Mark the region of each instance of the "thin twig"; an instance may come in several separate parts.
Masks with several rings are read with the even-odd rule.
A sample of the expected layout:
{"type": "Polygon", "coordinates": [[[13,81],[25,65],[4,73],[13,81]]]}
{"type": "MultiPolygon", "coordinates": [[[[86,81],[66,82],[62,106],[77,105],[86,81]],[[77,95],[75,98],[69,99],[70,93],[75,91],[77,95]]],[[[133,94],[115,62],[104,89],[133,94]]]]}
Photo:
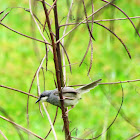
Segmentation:
{"type": "MultiPolygon", "coordinates": [[[[55,3],[56,5],[57,0],[55,0],[51,6],[49,12],[48,10],[48,15],[49,15],[51,11],[54,7],[55,3]]],[[[43,26],[43,32],[45,29],[47,20],[45,20],[45,22],[43,26]]]]}
{"type": "MultiPolygon", "coordinates": [[[[90,37],[91,51],[90,65],[88,72],[88,76],[89,74],[92,66],[93,60],[93,43],[91,37],[90,37]]],[[[91,32],[93,31],[93,26],[94,20],[94,16],[93,14],[92,19],[91,32]]],[[[92,13],[94,13],[94,8],[93,1],[91,0],[92,6],[92,13]]]]}
{"type": "MultiPolygon", "coordinates": [[[[46,57],[46,55],[45,55],[42,60],[38,68],[36,73],[37,81],[37,87],[38,93],[37,91],[38,95],[39,97],[41,93],[40,92],[39,78],[39,73],[44,61],[46,57]]],[[[39,103],[39,110],[43,118],[43,114],[41,109],[40,102],[39,103]]]]}
{"type": "MultiPolygon", "coordinates": [[[[130,119],[130,118],[127,117],[123,111],[124,110],[121,110],[120,115],[128,124],[129,122],[129,126],[130,125],[139,131],[140,131],[140,128],[137,126],[135,126],[137,125],[133,123],[130,119]]],[[[110,97],[108,97],[107,93],[106,95],[107,92],[105,87],[107,86],[101,86],[101,88],[105,96],[111,105],[117,110],[118,110],[118,106],[117,108],[116,105],[112,102],[110,97]],[[103,89],[103,87],[104,87],[104,88],[103,89]]],[[[111,93],[110,92],[110,94],[111,94],[111,93]]]]}
{"type": "Polygon", "coordinates": [[[57,138],[56,133],[53,126],[50,116],[46,108],[44,103],[42,102],[43,107],[48,119],[51,126],[51,130],[52,129],[55,140],[57,140],[57,138]]]}
{"type": "Polygon", "coordinates": [[[28,133],[35,136],[36,137],[42,140],[46,140],[45,139],[41,137],[29,130],[18,124],[0,115],[0,118],[9,122],[12,124],[13,124],[17,127],[21,129],[27,133],[28,133]]]}
{"type": "Polygon", "coordinates": [[[31,94],[17,89],[6,86],[2,85],[0,85],[0,87],[6,88],[12,90],[19,92],[32,97],[37,98],[39,97],[36,96],[31,94]]]}
{"type": "MultiPolygon", "coordinates": [[[[121,9],[114,4],[112,3],[110,4],[119,10],[126,16],[133,26],[136,32],[139,36],[140,38],[140,35],[136,28],[134,24],[127,14],[121,9]]],[[[110,3],[108,1],[102,0],[103,2],[110,3]]]]}
{"type": "Polygon", "coordinates": [[[60,69],[58,62],[59,62],[58,59],[56,49],[56,45],[54,41],[52,30],[49,17],[48,14],[46,6],[44,2],[44,0],[42,2],[46,18],[48,27],[50,33],[53,49],[53,53],[54,59],[55,69],[57,81],[58,89],[60,92],[59,96],[61,100],[60,104],[61,102],[61,105],[62,115],[64,123],[65,131],[65,138],[70,140],[71,139],[69,131],[69,124],[68,117],[66,115],[65,110],[63,97],[61,87],[61,83],[62,79],[61,78],[60,70],[59,67],[60,69]]]}
{"type": "Polygon", "coordinates": [[[2,22],[2,21],[10,12],[10,11],[6,13],[2,18],[1,20],[0,18],[0,22],[2,22]]]}
{"type": "MultiPolygon", "coordinates": [[[[29,0],[29,2],[30,12],[33,19],[36,24],[37,27],[41,35],[45,42],[47,42],[47,43],[44,44],[48,44],[48,42],[45,37],[42,32],[36,20],[32,11],[32,9],[31,0],[29,0]]],[[[49,45],[50,49],[52,48],[50,47],[49,45]]]]}
{"type": "Polygon", "coordinates": [[[104,8],[114,1],[115,0],[113,0],[109,3],[108,3],[100,8],[96,11],[87,17],[87,18],[80,22],[72,29],[59,39],[56,43],[57,43],[70,33],[74,30],[80,25],[84,22],[89,18],[104,8]]]}
{"type": "MultiPolygon", "coordinates": [[[[123,20],[127,20],[129,18],[116,18],[114,19],[106,19],[98,20],[94,20],[94,22],[99,22],[110,21],[114,21],[123,20]]],[[[64,26],[75,25],[80,23],[67,23],[69,24],[64,24],[59,26],[60,28],[64,26]]],[[[135,19],[140,18],[140,16],[135,16],[137,17],[128,17],[131,19],[135,19]]],[[[89,23],[92,23],[92,21],[88,20],[89,23]]],[[[86,24],[86,22],[81,23],[84,24],[86,24]]]]}
{"type": "Polygon", "coordinates": [[[121,42],[125,49],[130,59],[131,59],[131,55],[128,49],[121,39],[112,31],[110,29],[103,25],[97,22],[94,23],[98,25],[99,25],[106,29],[110,32],[115,36],[116,36],[119,41],[121,42]]]}
{"type": "MultiPolygon", "coordinates": [[[[90,27],[89,27],[87,15],[86,8],[84,1],[85,0],[82,0],[84,8],[84,11],[86,19],[86,24],[90,35],[93,40],[95,40],[92,34],[92,31],[90,31],[90,27]]],[[[92,13],[93,13],[93,12],[92,11],[92,13]]],[[[93,16],[92,15],[92,17],[93,17],[93,16]]]]}
{"type": "Polygon", "coordinates": [[[132,140],[138,137],[139,135],[140,137],[140,133],[137,134],[129,138],[128,140],[132,140]]]}
{"type": "Polygon", "coordinates": [[[1,25],[14,32],[25,37],[35,40],[42,43],[45,43],[51,46],[51,44],[45,41],[40,40],[33,37],[31,37],[22,33],[19,32],[11,28],[0,22],[0,26],[1,25]]]}
{"type": "MultiPolygon", "coordinates": [[[[56,113],[54,118],[53,125],[53,127],[56,121],[58,110],[58,106],[56,109],[56,113]]],[[[44,139],[46,139],[49,135],[52,129],[51,127],[48,133],[45,137],[44,139]]]]}
{"type": "MultiPolygon", "coordinates": [[[[118,82],[114,82],[106,83],[98,83],[98,85],[104,85],[117,84],[123,83],[136,82],[140,81],[140,79],[136,79],[134,80],[130,80],[118,82]]],[[[82,86],[86,85],[85,84],[81,84],[79,85],[72,85],[67,87],[69,87],[82,86]]]]}
{"type": "MultiPolygon", "coordinates": [[[[26,113],[27,123],[27,127],[29,130],[29,98],[30,96],[28,94],[27,101],[27,109],[26,113]]],[[[31,84],[29,90],[29,94],[30,94],[33,83],[36,76],[37,70],[39,69],[37,69],[35,73],[31,82],[31,84]]]]}
{"type": "MultiPolygon", "coordinates": [[[[71,3],[67,17],[66,22],[66,24],[69,22],[69,19],[71,12],[73,4],[73,0],[71,2],[71,3]]],[[[65,49],[63,46],[62,50],[62,54],[63,66],[65,65],[65,61],[64,54],[65,50],[63,49],[65,49]]],[[[63,67],[64,75],[64,83],[66,83],[66,67],[63,67]]],[[[66,32],[67,26],[65,26],[63,33],[63,36],[66,32]]],[[[62,40],[62,44],[64,47],[64,37],[62,40]]],[[[71,65],[69,65],[70,67],[70,72],[71,70],[71,65]]],[[[69,64],[70,64],[70,63],[69,62],[69,64]]]]}
{"type": "MultiPolygon", "coordinates": [[[[124,98],[124,94],[122,85],[121,84],[122,91],[122,99],[120,107],[115,117],[111,123],[102,133],[95,137],[89,139],[85,139],[73,137],[71,137],[79,140],[90,140],[99,138],[101,136],[109,130],[116,120],[119,114],[123,104],[124,98]]],[[[119,82],[121,83],[121,81],[119,82]]]]}
{"type": "MultiPolygon", "coordinates": [[[[12,121],[14,120],[8,115],[8,111],[7,113],[1,106],[0,108],[0,112],[8,119],[12,121]]],[[[15,129],[17,132],[19,136],[20,140],[24,140],[24,138],[21,132],[18,128],[18,127],[13,124],[12,124],[15,129]]]]}
{"type": "MultiPolygon", "coordinates": [[[[102,133],[97,136],[92,138],[93,139],[97,139],[98,138],[109,130],[116,120],[119,114],[123,104],[124,98],[124,94],[122,84],[121,85],[122,91],[122,99],[120,107],[114,119],[111,124],[107,127],[107,129],[102,132],[102,133]]],[[[121,83],[121,80],[120,82],[121,83]]]]}
{"type": "MultiPolygon", "coordinates": [[[[50,117],[48,111],[47,111],[45,106],[44,103],[42,103],[43,107],[48,119],[52,129],[55,140],[57,140],[57,138],[53,125],[50,117]]],[[[39,79],[39,73],[43,64],[44,61],[46,57],[46,55],[45,55],[41,62],[36,74],[37,78],[37,82],[38,92],[39,96],[41,93],[40,92],[39,79]]],[[[41,111],[41,110],[40,109],[40,111],[41,111]]]]}
{"type": "Polygon", "coordinates": [[[79,65],[79,68],[81,66],[89,50],[90,46],[90,40],[91,40],[90,38],[88,45],[88,46],[84,55],[79,65]]]}
{"type": "Polygon", "coordinates": [[[2,135],[5,140],[9,140],[7,138],[1,130],[0,131],[1,136],[2,135]]]}

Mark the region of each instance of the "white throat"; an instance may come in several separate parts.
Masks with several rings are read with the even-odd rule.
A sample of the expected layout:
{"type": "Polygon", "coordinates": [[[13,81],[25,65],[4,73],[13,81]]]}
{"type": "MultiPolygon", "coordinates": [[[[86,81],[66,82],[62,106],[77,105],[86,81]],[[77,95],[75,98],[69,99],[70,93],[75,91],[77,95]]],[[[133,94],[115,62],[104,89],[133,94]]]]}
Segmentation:
{"type": "Polygon", "coordinates": [[[48,99],[47,95],[46,97],[42,97],[41,100],[43,102],[44,102],[48,99]]]}

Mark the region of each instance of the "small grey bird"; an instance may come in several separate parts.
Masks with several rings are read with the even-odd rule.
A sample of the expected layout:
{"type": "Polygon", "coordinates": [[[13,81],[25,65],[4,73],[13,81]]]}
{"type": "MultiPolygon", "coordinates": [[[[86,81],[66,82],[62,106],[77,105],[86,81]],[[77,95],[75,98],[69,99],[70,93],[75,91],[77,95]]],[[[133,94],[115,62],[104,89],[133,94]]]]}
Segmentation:
{"type": "MultiPolygon", "coordinates": [[[[84,93],[88,92],[92,89],[98,85],[98,83],[103,79],[98,79],[100,80],[97,80],[89,84],[88,84],[76,89],[69,87],[62,87],[62,92],[64,100],[64,106],[67,107],[71,106],[71,109],[76,105],[81,98],[81,95],[84,93]]],[[[59,96],[59,92],[57,88],[53,90],[47,90],[45,91],[41,94],[36,102],[36,103],[40,101],[42,101],[49,102],[49,103],[59,107],[61,107],[60,99],[59,96]]]]}

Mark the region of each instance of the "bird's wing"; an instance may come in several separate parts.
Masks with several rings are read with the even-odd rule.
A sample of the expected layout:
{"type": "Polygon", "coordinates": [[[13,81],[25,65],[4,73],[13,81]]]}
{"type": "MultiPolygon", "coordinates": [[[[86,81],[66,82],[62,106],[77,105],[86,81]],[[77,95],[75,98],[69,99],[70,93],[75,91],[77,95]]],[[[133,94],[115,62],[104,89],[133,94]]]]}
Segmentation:
{"type": "Polygon", "coordinates": [[[88,92],[92,89],[98,85],[98,83],[103,79],[98,79],[100,80],[97,80],[91,83],[76,89],[77,92],[81,94],[88,92]]]}
{"type": "MultiPolygon", "coordinates": [[[[78,92],[73,88],[69,87],[62,87],[62,93],[65,99],[71,99],[72,100],[76,98],[74,97],[76,97],[78,92]]],[[[56,89],[54,94],[56,95],[60,94],[59,93],[58,89],[56,89]]]]}

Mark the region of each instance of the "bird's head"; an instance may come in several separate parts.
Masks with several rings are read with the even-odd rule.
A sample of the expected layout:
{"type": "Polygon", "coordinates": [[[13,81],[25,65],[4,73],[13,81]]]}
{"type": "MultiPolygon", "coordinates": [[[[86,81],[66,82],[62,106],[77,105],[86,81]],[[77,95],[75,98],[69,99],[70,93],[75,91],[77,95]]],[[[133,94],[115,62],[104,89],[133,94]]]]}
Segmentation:
{"type": "Polygon", "coordinates": [[[44,102],[45,100],[46,102],[51,93],[50,91],[44,91],[39,97],[37,101],[36,102],[36,103],[40,101],[44,102]]]}

